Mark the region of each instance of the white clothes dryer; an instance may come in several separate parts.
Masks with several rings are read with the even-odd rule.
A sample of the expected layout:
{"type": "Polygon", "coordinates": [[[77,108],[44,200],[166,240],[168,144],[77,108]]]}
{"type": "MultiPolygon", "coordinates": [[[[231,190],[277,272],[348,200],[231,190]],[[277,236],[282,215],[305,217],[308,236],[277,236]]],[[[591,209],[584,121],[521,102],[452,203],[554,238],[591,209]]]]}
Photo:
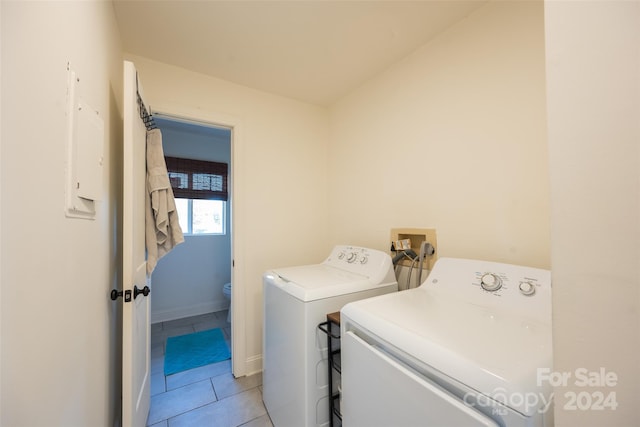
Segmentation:
{"type": "Polygon", "coordinates": [[[390,256],[382,251],[352,246],[336,246],[326,260],[319,264],[275,269],[263,274],[264,308],[263,352],[263,401],[275,427],[312,427],[329,425],[327,336],[316,327],[326,320],[327,314],[339,311],[346,303],[397,291],[397,284],[390,256]]]}
{"type": "Polygon", "coordinates": [[[550,385],[541,379],[540,373],[552,368],[551,293],[550,271],[483,261],[441,258],[436,263],[426,281],[418,288],[348,304],[341,310],[342,360],[342,416],[344,425],[350,427],[480,426],[525,427],[551,426],[553,421],[552,392],[550,385]]]}

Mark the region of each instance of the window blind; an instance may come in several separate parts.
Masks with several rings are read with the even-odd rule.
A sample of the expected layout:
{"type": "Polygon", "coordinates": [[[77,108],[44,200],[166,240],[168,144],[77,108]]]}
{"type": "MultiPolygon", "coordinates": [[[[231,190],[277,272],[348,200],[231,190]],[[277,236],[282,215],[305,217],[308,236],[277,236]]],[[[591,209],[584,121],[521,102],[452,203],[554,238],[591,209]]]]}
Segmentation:
{"type": "Polygon", "coordinates": [[[228,201],[228,196],[227,182],[228,178],[228,164],[208,161],[170,157],[165,157],[168,173],[174,195],[177,198],[219,200],[228,201]]]}

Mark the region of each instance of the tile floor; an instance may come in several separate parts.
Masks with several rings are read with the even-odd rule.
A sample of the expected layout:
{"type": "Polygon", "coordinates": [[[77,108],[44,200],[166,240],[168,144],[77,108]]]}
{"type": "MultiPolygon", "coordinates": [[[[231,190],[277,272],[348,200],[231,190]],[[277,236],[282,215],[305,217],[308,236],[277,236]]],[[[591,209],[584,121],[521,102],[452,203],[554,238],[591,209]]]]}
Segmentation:
{"type": "Polygon", "coordinates": [[[229,344],[231,332],[230,324],[226,322],[227,311],[222,311],[152,325],[151,350],[152,375],[151,382],[151,406],[147,424],[151,427],[197,427],[201,426],[220,427],[273,427],[262,401],[261,374],[235,379],[231,372],[231,361],[229,360],[166,376],[163,374],[165,345],[167,337],[191,333],[218,327],[222,329],[229,344]]]}

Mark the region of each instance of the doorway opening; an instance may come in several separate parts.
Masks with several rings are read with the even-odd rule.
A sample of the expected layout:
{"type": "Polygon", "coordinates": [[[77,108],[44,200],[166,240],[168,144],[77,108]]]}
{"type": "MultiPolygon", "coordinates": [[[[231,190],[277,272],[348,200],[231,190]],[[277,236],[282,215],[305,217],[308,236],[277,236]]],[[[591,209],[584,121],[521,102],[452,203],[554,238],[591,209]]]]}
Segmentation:
{"type": "Polygon", "coordinates": [[[215,180],[224,178],[228,196],[190,193],[185,195],[174,190],[180,224],[186,239],[158,263],[152,275],[152,285],[151,324],[171,324],[172,328],[154,328],[166,330],[171,329],[173,335],[197,333],[212,329],[221,329],[230,351],[232,347],[232,328],[230,288],[232,284],[232,252],[233,230],[231,221],[232,143],[233,133],[231,128],[210,123],[178,118],[169,115],[154,113],[155,124],[161,130],[163,138],[163,149],[172,180],[185,180],[198,189],[210,190],[215,180]],[[175,173],[170,165],[170,160],[206,168],[223,166],[227,176],[206,173],[198,169],[188,173],[175,173]],[[181,331],[181,321],[185,325],[181,331]]]}
{"type": "Polygon", "coordinates": [[[257,370],[253,365],[253,359],[248,360],[245,338],[247,326],[245,316],[245,275],[242,263],[238,264],[245,252],[242,216],[244,201],[242,196],[244,163],[243,156],[243,124],[241,118],[234,116],[197,108],[166,104],[151,109],[154,118],[163,118],[179,122],[227,130],[231,131],[230,146],[231,161],[228,174],[229,210],[230,214],[227,224],[231,242],[231,278],[232,290],[231,304],[232,308],[231,337],[231,365],[233,377],[242,377],[257,370]]]}

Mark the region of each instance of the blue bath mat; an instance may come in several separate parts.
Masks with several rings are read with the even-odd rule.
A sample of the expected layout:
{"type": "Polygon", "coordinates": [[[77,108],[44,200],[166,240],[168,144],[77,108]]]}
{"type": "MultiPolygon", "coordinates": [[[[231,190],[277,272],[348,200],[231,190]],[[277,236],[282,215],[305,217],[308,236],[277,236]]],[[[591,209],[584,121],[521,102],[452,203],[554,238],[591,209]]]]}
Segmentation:
{"type": "Polygon", "coordinates": [[[220,328],[213,329],[175,337],[169,337],[167,340],[164,365],[164,371],[165,375],[169,375],[217,362],[230,359],[230,351],[220,328]]]}

